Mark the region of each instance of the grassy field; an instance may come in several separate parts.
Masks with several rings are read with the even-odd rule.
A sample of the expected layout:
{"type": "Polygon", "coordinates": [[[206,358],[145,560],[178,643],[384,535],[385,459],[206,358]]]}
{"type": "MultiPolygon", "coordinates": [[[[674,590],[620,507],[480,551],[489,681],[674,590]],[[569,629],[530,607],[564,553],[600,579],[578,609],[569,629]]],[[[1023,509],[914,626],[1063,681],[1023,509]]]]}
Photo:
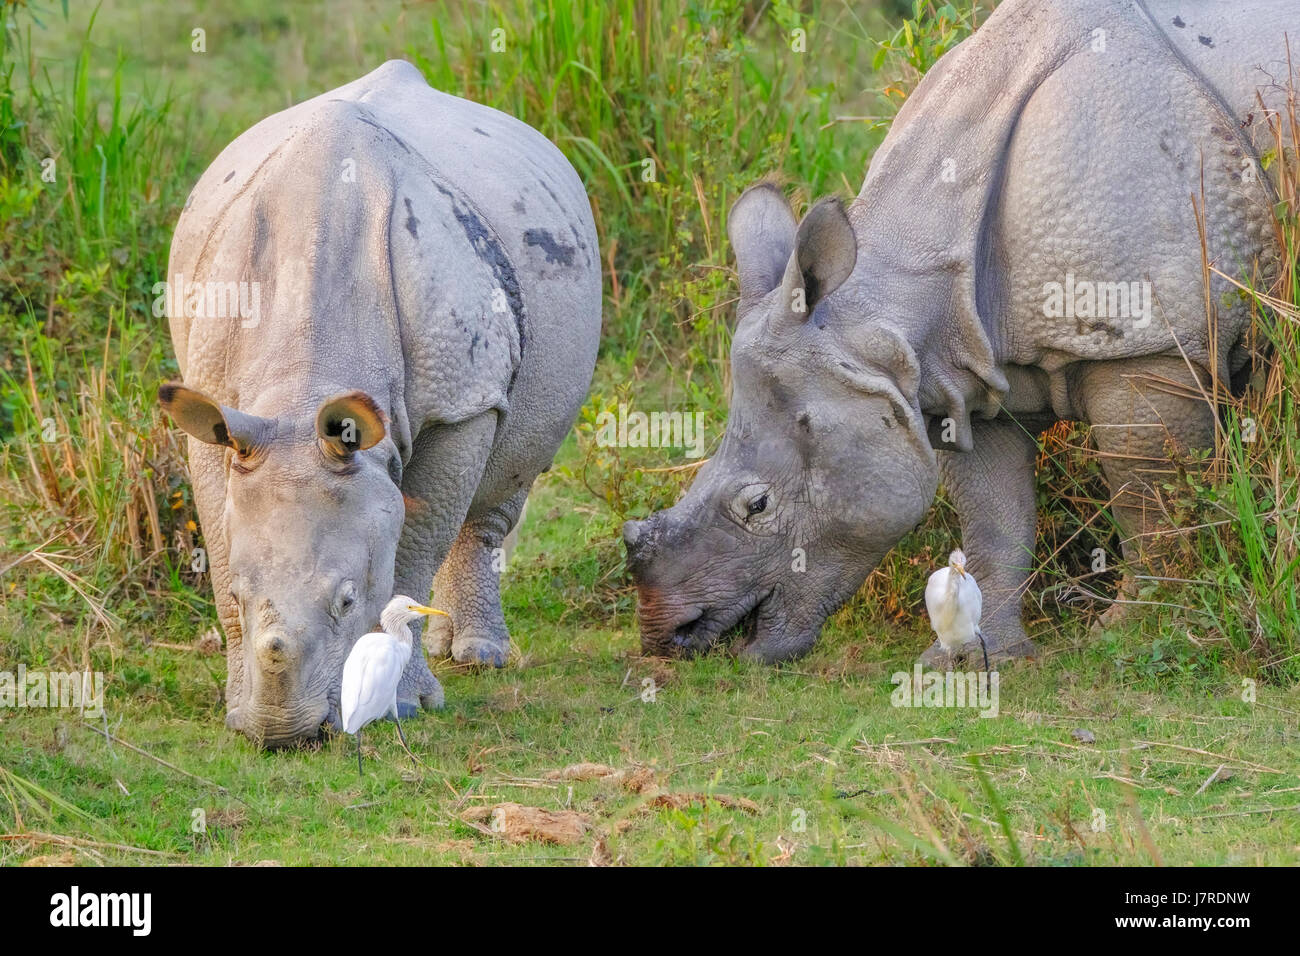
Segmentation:
{"type": "Polygon", "coordinates": [[[834,620],[811,657],[776,670],[716,657],[683,663],[642,658],[617,527],[673,501],[691,477],[669,450],[598,448],[592,437],[596,414],[621,402],[704,412],[711,443],[725,420],[734,279],[725,240],[725,209],[750,181],[778,172],[801,204],[827,192],[855,194],[870,154],[915,78],[988,12],[929,4],[903,28],[904,4],[555,2],[290,4],[273,13],[254,0],[215,5],[194,1],[17,6],[3,0],[0,129],[0,669],[102,670],[108,677],[103,717],[55,709],[0,709],[0,863],[593,863],[1286,864],[1300,859],[1300,623],[1296,596],[1300,356],[1293,305],[1300,300],[1294,154],[1269,157],[1289,264],[1260,319],[1260,343],[1271,345],[1247,397],[1222,396],[1224,431],[1207,476],[1167,490],[1185,518],[1179,587],[1144,586],[1145,607],[1104,632],[1093,627],[1099,602],[1079,603],[1080,581],[1105,593],[1114,580],[1086,575],[1091,548],[1115,545],[1085,427],[1064,425],[1043,437],[1039,571],[1027,610],[1042,658],[1002,668],[999,713],[891,707],[892,680],[930,643],[921,600],[925,577],[955,538],[955,520],[943,499],[834,620]],[[349,737],[297,752],[262,753],[223,728],[225,659],[205,635],[216,622],[208,582],[188,568],[199,535],[179,441],[153,405],[153,387],[176,372],[164,323],[149,312],[174,221],[194,180],[220,147],[265,114],[349,80],[396,55],[414,61],[436,86],[506,110],[540,128],[568,154],[591,193],[606,266],[605,333],[592,396],[553,470],[538,481],[503,591],[515,645],[508,669],[488,672],[435,663],[449,706],[405,724],[417,766],[385,723],[366,733],[366,775],[359,779],[349,737]],[[492,30],[505,29],[506,50],[492,52],[492,30]],[[1248,417],[1262,440],[1240,440],[1248,417]]]}

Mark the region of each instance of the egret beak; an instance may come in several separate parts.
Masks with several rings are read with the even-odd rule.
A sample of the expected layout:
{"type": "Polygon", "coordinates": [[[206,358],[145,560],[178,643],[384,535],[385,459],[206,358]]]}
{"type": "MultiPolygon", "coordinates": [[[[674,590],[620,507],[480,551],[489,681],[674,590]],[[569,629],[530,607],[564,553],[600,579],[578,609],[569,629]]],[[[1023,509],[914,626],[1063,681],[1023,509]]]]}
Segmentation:
{"type": "Polygon", "coordinates": [[[435,615],[450,616],[447,612],[435,608],[419,605],[409,605],[408,610],[426,615],[435,615]]]}
{"type": "Polygon", "coordinates": [[[959,576],[964,578],[966,575],[966,571],[964,565],[956,563],[952,564],[952,568],[959,576]]]}

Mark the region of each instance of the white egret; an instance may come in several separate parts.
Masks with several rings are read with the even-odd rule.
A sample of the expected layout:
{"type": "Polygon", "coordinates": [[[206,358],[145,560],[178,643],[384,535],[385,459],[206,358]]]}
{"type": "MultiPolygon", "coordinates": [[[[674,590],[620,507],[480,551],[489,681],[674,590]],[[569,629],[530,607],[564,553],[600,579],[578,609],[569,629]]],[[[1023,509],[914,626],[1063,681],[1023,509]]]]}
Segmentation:
{"type": "Polygon", "coordinates": [[[385,606],[380,619],[381,631],[365,634],[354,645],[344,665],[341,692],[341,712],[344,732],[356,735],[359,775],[362,771],[360,731],[366,724],[391,714],[396,723],[399,737],[409,752],[398,717],[397,700],[397,687],[412,652],[414,638],[408,624],[422,616],[438,614],[448,616],[446,612],[418,604],[412,599],[398,594],[385,606]]]}
{"type": "Polygon", "coordinates": [[[986,672],[989,668],[986,645],[980,627],[982,608],[982,595],[976,580],[966,569],[966,556],[958,549],[951,552],[948,566],[938,570],[929,577],[925,593],[926,608],[933,628],[941,645],[950,656],[975,639],[979,640],[983,653],[986,672]]]}

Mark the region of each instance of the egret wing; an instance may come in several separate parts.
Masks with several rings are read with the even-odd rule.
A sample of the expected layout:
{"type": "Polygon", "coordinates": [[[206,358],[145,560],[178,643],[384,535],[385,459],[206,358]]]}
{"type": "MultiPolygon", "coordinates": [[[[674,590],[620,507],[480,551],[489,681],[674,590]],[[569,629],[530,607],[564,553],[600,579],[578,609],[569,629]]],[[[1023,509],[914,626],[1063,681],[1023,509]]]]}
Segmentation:
{"type": "Polygon", "coordinates": [[[341,709],[345,733],[355,733],[366,724],[385,715],[392,708],[397,686],[404,668],[402,657],[390,636],[382,633],[370,633],[358,640],[345,663],[341,693],[341,709]]]}
{"type": "Polygon", "coordinates": [[[955,610],[947,600],[947,589],[949,584],[950,568],[944,567],[934,572],[928,580],[925,592],[925,600],[927,612],[933,630],[942,637],[951,628],[955,610]]]}

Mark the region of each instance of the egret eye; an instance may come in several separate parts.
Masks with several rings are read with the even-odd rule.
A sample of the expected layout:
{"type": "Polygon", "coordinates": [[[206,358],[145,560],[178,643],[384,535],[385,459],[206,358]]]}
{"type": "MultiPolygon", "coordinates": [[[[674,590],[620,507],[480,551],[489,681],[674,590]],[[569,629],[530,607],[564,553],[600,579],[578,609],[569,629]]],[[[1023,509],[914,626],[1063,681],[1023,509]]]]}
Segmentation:
{"type": "Polygon", "coordinates": [[[748,516],[753,516],[763,512],[766,508],[768,503],[768,497],[766,493],[749,502],[747,509],[748,516]]]}

